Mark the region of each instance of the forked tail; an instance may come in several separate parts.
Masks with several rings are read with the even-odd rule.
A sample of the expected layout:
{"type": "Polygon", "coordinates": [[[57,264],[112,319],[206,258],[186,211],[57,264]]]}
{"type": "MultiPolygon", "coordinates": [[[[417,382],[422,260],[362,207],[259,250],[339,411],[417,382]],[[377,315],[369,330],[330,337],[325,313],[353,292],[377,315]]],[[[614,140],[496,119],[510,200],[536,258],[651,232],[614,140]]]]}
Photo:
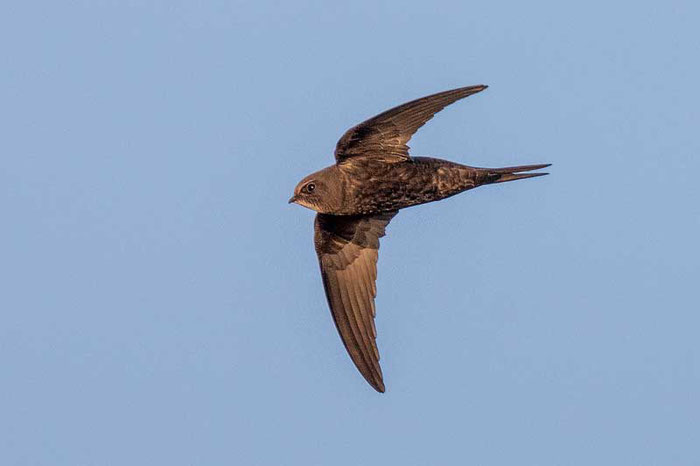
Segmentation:
{"type": "Polygon", "coordinates": [[[550,173],[520,173],[549,167],[552,164],[540,164],[536,165],[528,165],[511,167],[497,168],[482,168],[484,177],[484,184],[498,183],[547,175],[550,173]]]}

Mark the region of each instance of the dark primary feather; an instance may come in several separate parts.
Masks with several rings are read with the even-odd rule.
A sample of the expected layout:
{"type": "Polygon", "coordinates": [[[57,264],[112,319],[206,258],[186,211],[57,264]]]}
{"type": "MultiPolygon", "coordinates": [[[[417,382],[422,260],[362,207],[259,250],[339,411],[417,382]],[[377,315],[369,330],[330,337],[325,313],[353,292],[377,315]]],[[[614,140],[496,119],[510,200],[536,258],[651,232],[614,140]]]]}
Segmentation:
{"type": "Polygon", "coordinates": [[[384,392],[384,386],[376,341],[376,331],[374,323],[375,309],[374,299],[376,295],[376,265],[378,256],[379,240],[385,233],[385,228],[397,212],[389,212],[365,216],[340,216],[317,214],[315,222],[315,246],[318,256],[326,295],[336,327],[346,348],[354,363],[367,381],[379,392],[384,392]]]}
{"type": "Polygon", "coordinates": [[[371,157],[387,162],[398,162],[408,160],[409,156],[407,143],[413,134],[439,111],[456,101],[486,89],[486,85],[477,85],[450,90],[417,99],[393,108],[359,124],[347,131],[336,144],[335,157],[338,164],[346,160],[357,156],[371,157]]]}

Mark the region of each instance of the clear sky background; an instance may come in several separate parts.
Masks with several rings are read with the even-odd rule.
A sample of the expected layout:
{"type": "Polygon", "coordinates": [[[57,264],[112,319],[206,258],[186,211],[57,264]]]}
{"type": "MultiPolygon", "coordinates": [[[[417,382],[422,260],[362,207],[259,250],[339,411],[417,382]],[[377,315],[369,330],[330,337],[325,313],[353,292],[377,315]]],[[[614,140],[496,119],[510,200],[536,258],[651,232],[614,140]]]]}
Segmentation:
{"type": "Polygon", "coordinates": [[[698,2],[395,2],[358,0],[353,2],[171,1],[6,2],[0,9],[0,214],[0,464],[5,465],[618,465],[696,465],[700,463],[700,245],[700,35],[698,2]],[[438,91],[481,82],[491,87],[443,111],[412,140],[412,152],[484,167],[553,162],[548,177],[480,188],[444,201],[402,211],[390,225],[380,253],[377,325],[387,392],[379,395],[366,384],[346,355],[327,309],[312,243],[313,212],[286,203],[297,181],[332,162],[335,142],[347,128],[391,106],[438,91]]]}

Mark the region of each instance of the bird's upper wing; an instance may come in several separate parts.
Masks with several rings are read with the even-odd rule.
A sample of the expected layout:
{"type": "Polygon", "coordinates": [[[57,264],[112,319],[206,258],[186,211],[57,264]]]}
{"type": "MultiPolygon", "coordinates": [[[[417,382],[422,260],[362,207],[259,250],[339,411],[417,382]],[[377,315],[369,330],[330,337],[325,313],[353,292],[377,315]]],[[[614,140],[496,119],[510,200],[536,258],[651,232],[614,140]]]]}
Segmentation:
{"type": "Polygon", "coordinates": [[[387,212],[378,214],[359,216],[340,216],[317,214],[315,222],[315,246],[318,256],[326,295],[336,327],[352,360],[367,381],[379,392],[384,392],[384,387],[376,342],[376,329],[374,324],[376,287],[376,264],[378,256],[379,240],[385,233],[385,228],[397,212],[387,212]]]}
{"type": "Polygon", "coordinates": [[[349,158],[358,157],[372,157],[388,162],[399,162],[409,159],[407,143],[416,131],[442,109],[458,100],[483,90],[488,86],[478,85],[450,90],[417,99],[393,108],[382,113],[351,128],[341,137],[336,146],[335,153],[336,162],[341,163],[349,158]]]}

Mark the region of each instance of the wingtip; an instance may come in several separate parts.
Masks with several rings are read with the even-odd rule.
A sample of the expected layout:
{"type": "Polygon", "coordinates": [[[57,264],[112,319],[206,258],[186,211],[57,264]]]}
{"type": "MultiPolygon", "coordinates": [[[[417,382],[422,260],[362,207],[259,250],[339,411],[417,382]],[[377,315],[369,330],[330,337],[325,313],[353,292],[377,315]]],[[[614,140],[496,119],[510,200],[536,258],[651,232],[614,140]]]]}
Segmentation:
{"type": "Polygon", "coordinates": [[[470,89],[475,93],[481,92],[482,91],[488,88],[490,86],[483,84],[477,84],[479,85],[475,85],[466,87],[466,89],[470,89]]]}
{"type": "Polygon", "coordinates": [[[383,380],[383,376],[380,369],[379,373],[367,374],[362,374],[370,386],[380,393],[385,393],[385,386],[383,380]]]}
{"type": "Polygon", "coordinates": [[[383,381],[383,377],[380,370],[380,373],[368,374],[362,374],[369,385],[373,388],[380,393],[385,393],[385,386],[383,381]]]}
{"type": "Polygon", "coordinates": [[[488,88],[488,85],[482,84],[476,84],[478,85],[473,85],[461,87],[450,91],[445,92],[454,92],[456,91],[462,93],[466,93],[466,96],[472,95],[483,91],[488,88]]]}

